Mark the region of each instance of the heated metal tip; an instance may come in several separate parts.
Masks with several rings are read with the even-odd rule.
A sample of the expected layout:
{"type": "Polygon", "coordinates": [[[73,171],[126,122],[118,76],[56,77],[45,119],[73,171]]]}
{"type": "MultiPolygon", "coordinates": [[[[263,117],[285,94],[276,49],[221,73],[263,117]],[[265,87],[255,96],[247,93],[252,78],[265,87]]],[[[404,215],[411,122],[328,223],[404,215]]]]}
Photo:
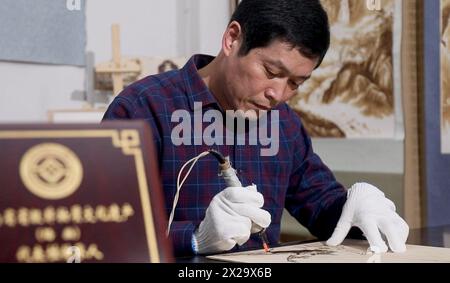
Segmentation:
{"type": "Polygon", "coordinates": [[[267,236],[265,232],[266,232],[266,229],[265,228],[263,229],[259,232],[259,235],[261,239],[263,244],[263,248],[265,252],[270,252],[271,250],[269,246],[267,236]]]}

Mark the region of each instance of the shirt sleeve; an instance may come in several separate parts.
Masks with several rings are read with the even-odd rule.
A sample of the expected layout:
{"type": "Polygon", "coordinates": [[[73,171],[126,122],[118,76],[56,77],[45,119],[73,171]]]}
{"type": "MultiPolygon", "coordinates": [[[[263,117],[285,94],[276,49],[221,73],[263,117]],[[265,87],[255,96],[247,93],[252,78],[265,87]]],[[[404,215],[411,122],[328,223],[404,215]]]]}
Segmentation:
{"type": "MultiPolygon", "coordinates": [[[[124,91],[125,97],[121,96],[116,97],[110,105],[104,115],[102,121],[113,120],[140,119],[146,120],[150,126],[158,157],[158,161],[161,166],[162,159],[162,148],[160,128],[151,108],[151,105],[146,105],[138,98],[128,98],[130,89],[125,89],[124,91]]],[[[193,255],[194,253],[192,246],[192,236],[196,228],[195,224],[190,221],[174,221],[172,222],[169,236],[173,245],[173,249],[176,256],[193,255]]]]}
{"type": "Polygon", "coordinates": [[[193,235],[196,229],[196,227],[193,222],[189,221],[173,221],[170,231],[169,236],[173,244],[173,248],[174,250],[175,256],[191,256],[195,254],[193,248],[192,241],[193,235]]]}
{"type": "Polygon", "coordinates": [[[332,172],[313,151],[311,140],[296,114],[291,110],[291,117],[290,121],[297,124],[296,131],[297,135],[294,139],[294,153],[293,170],[290,177],[289,186],[287,191],[285,207],[293,217],[294,217],[303,225],[315,236],[322,240],[330,237],[340,217],[345,200],[346,202],[347,191],[341,184],[337,182],[332,172]]]}
{"type": "Polygon", "coordinates": [[[118,95],[109,106],[103,117],[102,121],[113,120],[145,120],[149,124],[151,131],[153,139],[158,156],[158,160],[160,161],[161,143],[161,128],[158,124],[156,120],[150,105],[143,102],[135,93],[137,92],[130,88],[126,88],[119,97],[118,95]]]}

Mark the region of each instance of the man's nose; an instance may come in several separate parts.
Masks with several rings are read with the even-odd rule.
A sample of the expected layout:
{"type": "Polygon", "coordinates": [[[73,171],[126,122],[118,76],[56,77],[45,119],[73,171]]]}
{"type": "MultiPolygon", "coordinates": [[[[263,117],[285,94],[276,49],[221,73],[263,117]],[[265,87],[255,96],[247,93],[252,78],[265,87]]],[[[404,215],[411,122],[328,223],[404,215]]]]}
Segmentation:
{"type": "Polygon", "coordinates": [[[284,102],[289,95],[287,93],[288,86],[287,85],[287,81],[282,81],[280,80],[279,82],[275,83],[266,89],[265,94],[266,98],[270,100],[271,104],[272,107],[284,102]]]}

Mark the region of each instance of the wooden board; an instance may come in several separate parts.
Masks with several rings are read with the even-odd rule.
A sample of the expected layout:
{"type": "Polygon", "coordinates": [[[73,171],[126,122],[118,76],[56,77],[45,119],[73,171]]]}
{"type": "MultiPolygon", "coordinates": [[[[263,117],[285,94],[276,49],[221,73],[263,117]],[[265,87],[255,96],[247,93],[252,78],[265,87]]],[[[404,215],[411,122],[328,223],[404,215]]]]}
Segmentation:
{"type": "Polygon", "coordinates": [[[99,124],[64,124],[0,125],[0,244],[0,262],[65,262],[72,256],[83,262],[172,262],[172,253],[171,246],[165,234],[167,223],[160,184],[157,161],[153,146],[151,133],[145,122],[111,122],[99,124]]]}
{"type": "Polygon", "coordinates": [[[107,109],[95,109],[64,109],[50,110],[47,112],[48,118],[49,123],[76,123],[80,124],[85,123],[100,123],[106,110],[107,109]]]}
{"type": "Polygon", "coordinates": [[[375,254],[369,251],[367,241],[351,240],[345,240],[343,245],[335,247],[326,246],[323,242],[317,242],[273,248],[269,254],[261,250],[233,253],[210,256],[208,258],[216,260],[231,262],[252,263],[375,263],[379,262],[384,263],[431,263],[450,262],[450,249],[412,245],[408,245],[406,253],[394,253],[390,252],[381,254],[375,254]]]}

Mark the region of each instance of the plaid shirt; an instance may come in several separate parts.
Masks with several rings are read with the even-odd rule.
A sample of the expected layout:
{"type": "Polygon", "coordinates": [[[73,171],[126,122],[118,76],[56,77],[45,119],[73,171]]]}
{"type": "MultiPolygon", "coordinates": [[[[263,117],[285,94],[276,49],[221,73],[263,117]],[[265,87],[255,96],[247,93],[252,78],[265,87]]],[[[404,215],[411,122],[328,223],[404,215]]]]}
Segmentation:
{"type": "MultiPolygon", "coordinates": [[[[214,58],[203,55],[194,55],[182,69],[147,77],[129,86],[112,102],[104,116],[103,120],[128,119],[145,119],[151,127],[157,152],[167,211],[169,215],[176,191],[176,180],[180,169],[186,161],[211,148],[215,149],[229,157],[233,166],[237,170],[239,178],[244,186],[256,184],[258,190],[264,197],[264,209],[271,213],[272,221],[267,230],[267,235],[270,243],[275,245],[279,241],[281,218],[284,207],[318,239],[326,239],[331,235],[339,218],[346,199],[346,191],[335,179],[332,173],[313,151],[310,139],[301,123],[300,118],[285,103],[276,108],[279,112],[279,150],[276,156],[260,156],[261,145],[218,145],[190,145],[174,146],[171,139],[171,131],[178,123],[171,122],[171,114],[180,108],[190,112],[194,121],[194,102],[201,102],[204,112],[210,109],[221,109],[216,100],[198,74],[198,70],[209,63],[214,58]]],[[[199,160],[193,169],[181,191],[170,233],[176,255],[187,255],[192,254],[191,242],[193,233],[204,218],[206,209],[214,196],[227,186],[218,174],[218,162],[210,155],[199,160]]],[[[252,235],[249,241],[242,246],[233,248],[237,250],[261,247],[261,241],[256,235],[252,235]]]]}

